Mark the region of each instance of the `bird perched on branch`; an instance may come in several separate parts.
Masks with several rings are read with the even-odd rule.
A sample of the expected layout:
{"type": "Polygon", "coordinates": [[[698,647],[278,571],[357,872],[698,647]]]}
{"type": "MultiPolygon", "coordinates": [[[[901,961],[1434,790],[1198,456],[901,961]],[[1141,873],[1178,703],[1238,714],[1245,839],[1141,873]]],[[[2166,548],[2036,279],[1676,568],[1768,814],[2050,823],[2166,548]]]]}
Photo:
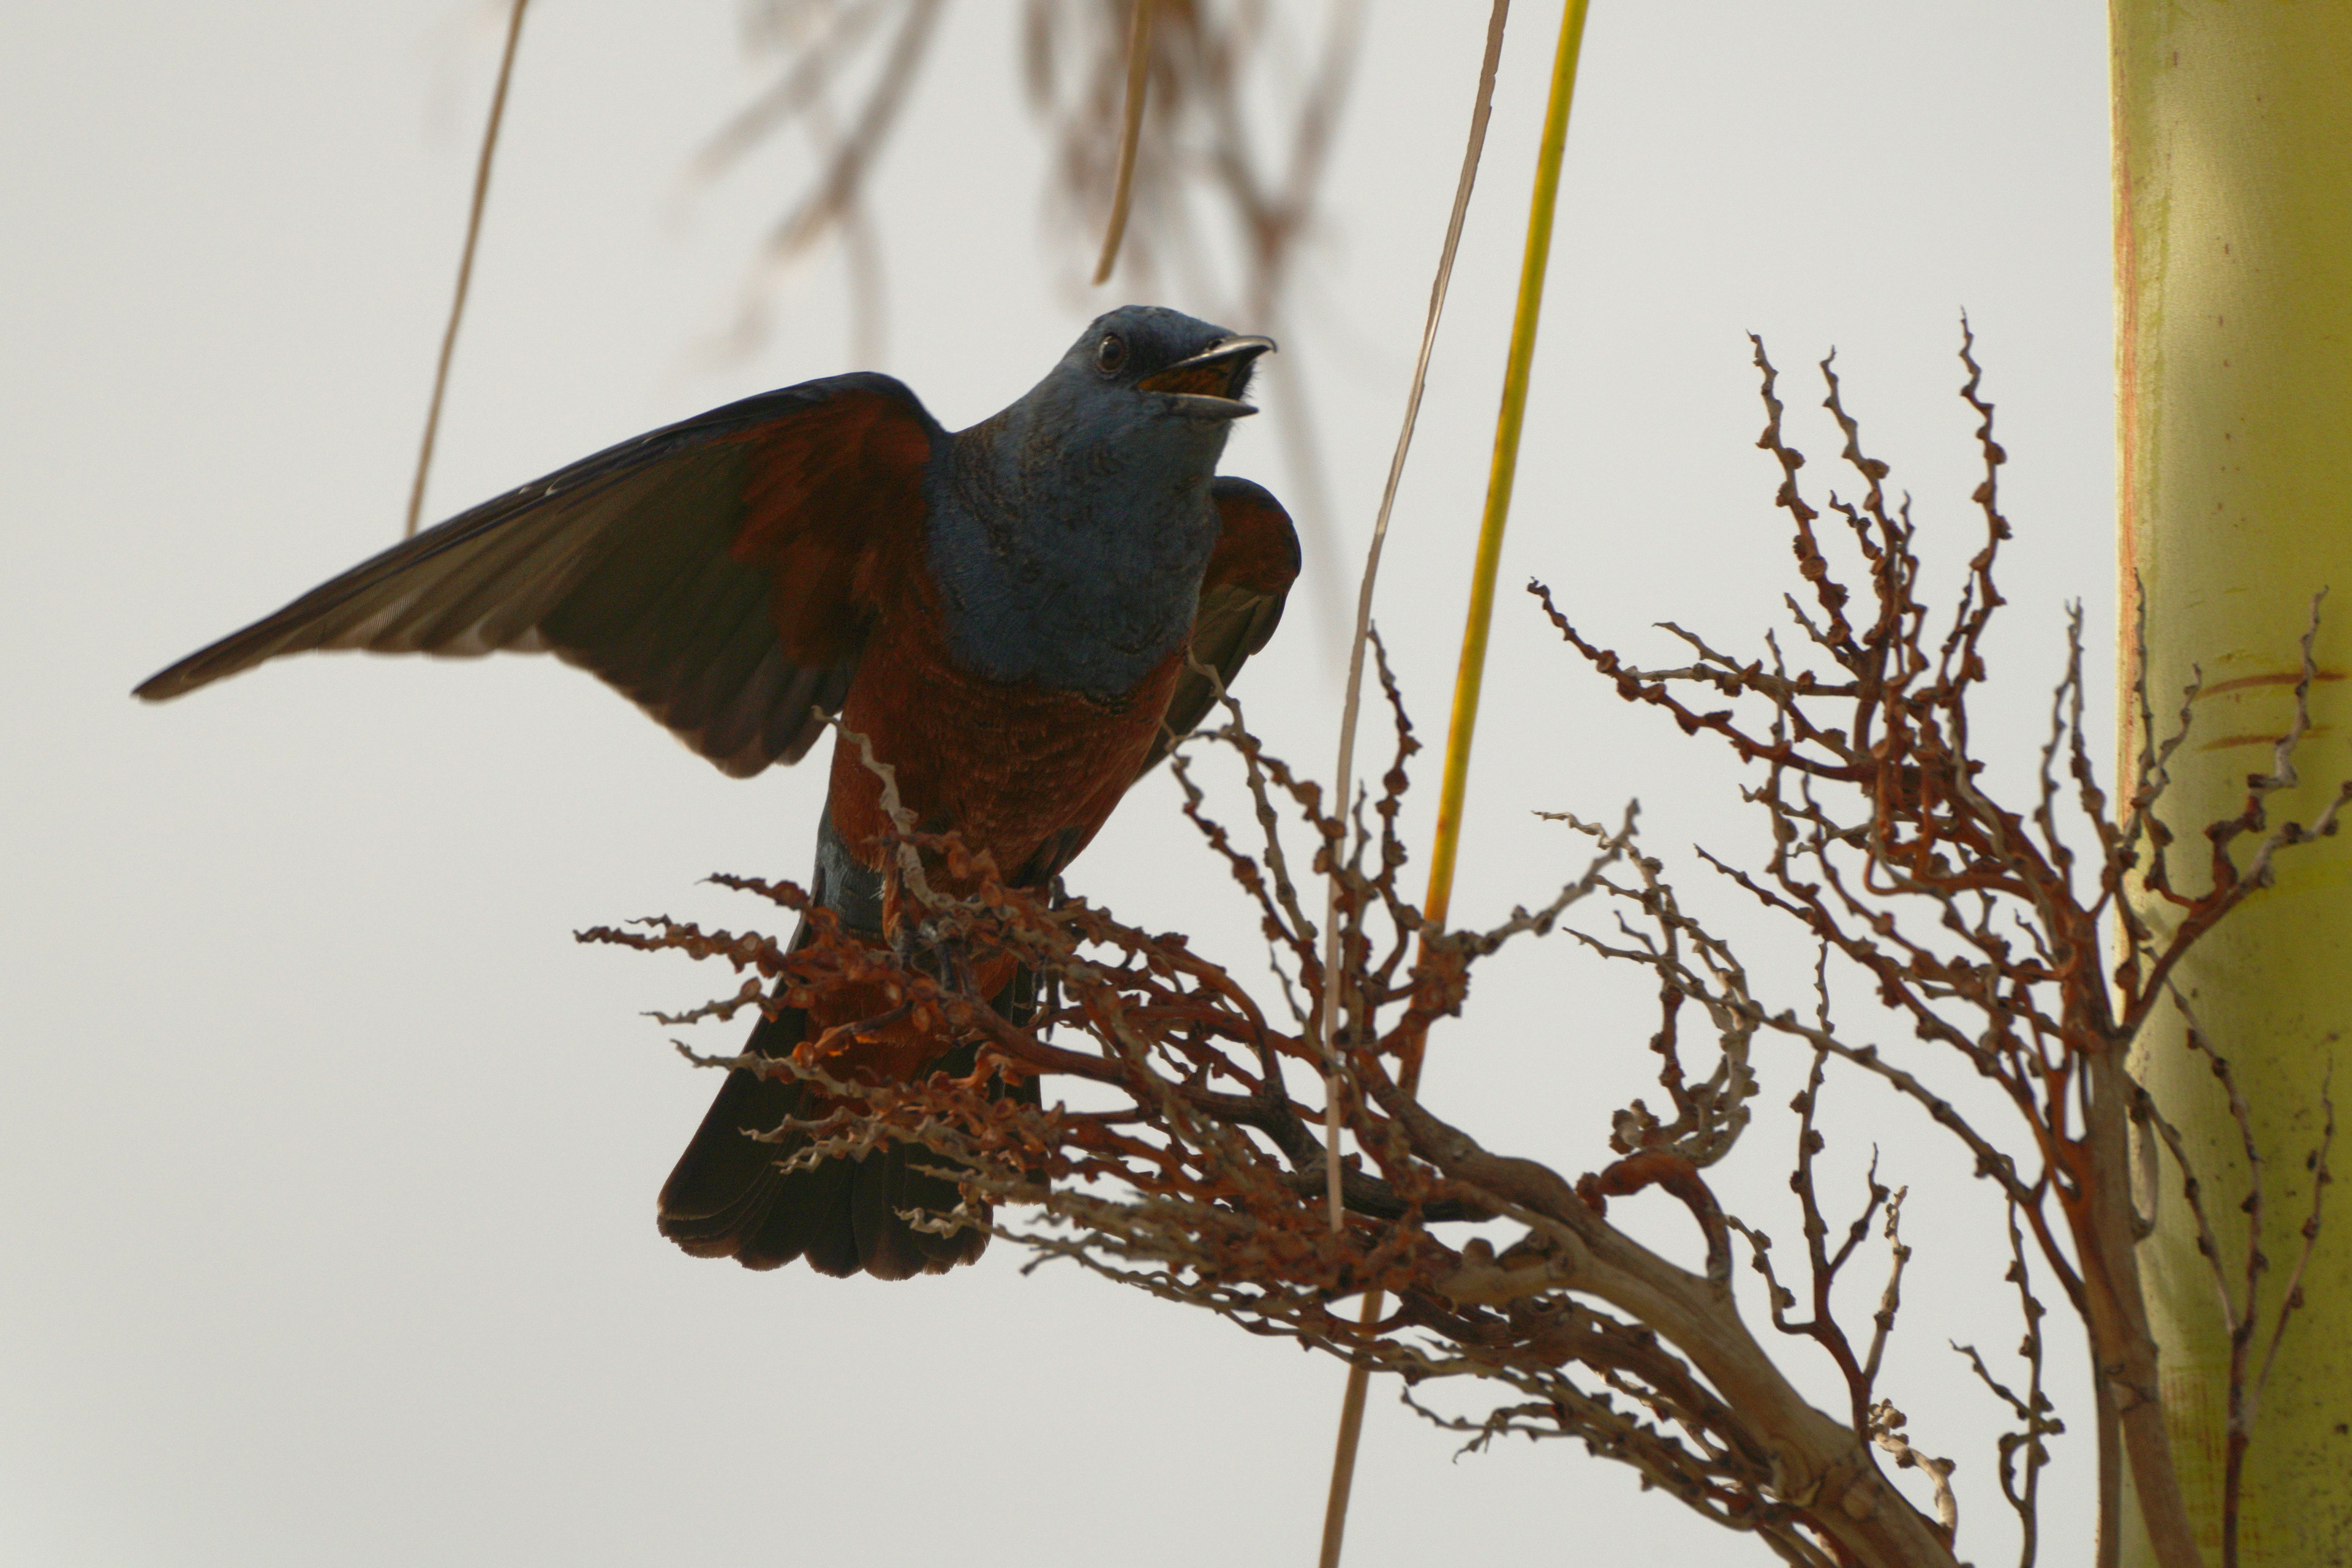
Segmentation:
{"type": "MultiPolygon", "coordinates": [[[[543,650],[597,674],[730,776],[802,757],[833,715],[871,745],[922,831],[955,831],[1024,887],[1045,887],[1087,846],[1129,785],[1207,714],[1216,691],[1274,632],[1299,562],[1292,523],[1265,489],[1213,473],[1257,357],[1274,345],[1158,308],[1127,307],[1101,316],[1029,394],[979,426],[950,435],[895,378],[865,373],[822,379],[744,400],[614,447],[422,532],[152,678],[136,695],[165,700],[286,653],[350,648],[450,655],[543,650]]],[[[900,1279],[977,1258],[987,1234],[919,1232],[901,1211],[953,1207],[954,1183],[910,1167],[904,1145],[786,1173],[795,1145],[748,1136],[824,1110],[820,1095],[798,1079],[732,1071],[660,1194],[660,1229],[687,1251],[768,1268],[804,1257],[818,1272],[900,1279]]],[[[811,893],[848,931],[890,940],[887,831],[878,773],[836,743],[811,893]]],[[[836,1022],[771,1000],[748,1050],[780,1058],[836,1022]]],[[[887,1070],[928,1071],[927,1051],[887,1070]]]]}

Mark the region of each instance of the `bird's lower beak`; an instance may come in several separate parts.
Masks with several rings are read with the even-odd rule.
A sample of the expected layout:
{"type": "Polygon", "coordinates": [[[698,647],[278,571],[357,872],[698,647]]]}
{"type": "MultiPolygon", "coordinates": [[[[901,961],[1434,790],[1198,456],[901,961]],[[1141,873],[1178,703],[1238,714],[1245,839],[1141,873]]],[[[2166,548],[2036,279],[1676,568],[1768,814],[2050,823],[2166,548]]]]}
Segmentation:
{"type": "Polygon", "coordinates": [[[1276,349],[1273,340],[1262,336],[1235,336],[1223,339],[1206,350],[1141,379],[1137,384],[1139,391],[1170,395],[1187,416],[1208,418],[1240,418],[1258,411],[1241,399],[1258,355],[1276,349]]]}

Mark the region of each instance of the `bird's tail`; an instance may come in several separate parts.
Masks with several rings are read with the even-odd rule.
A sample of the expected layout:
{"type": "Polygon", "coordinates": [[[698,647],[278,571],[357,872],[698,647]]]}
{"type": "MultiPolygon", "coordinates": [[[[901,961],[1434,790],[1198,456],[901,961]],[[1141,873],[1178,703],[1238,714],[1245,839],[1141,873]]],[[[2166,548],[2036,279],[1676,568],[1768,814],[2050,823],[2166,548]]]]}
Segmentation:
{"type": "MultiPolygon", "coordinates": [[[[990,1238],[985,1229],[968,1228],[945,1237],[917,1230],[900,1213],[912,1208],[943,1215],[961,1201],[955,1181],[929,1172],[954,1163],[919,1146],[900,1143],[789,1172],[781,1167],[807,1143],[801,1134],[771,1143],[748,1135],[774,1130],[787,1120],[822,1115],[814,1087],[796,1080],[730,1071],[699,1128],[664,1185],[658,1205],[660,1232],[696,1257],[732,1257],[748,1268],[773,1268],[803,1257],[819,1273],[839,1277],[866,1272],[887,1280],[940,1272],[978,1258],[990,1238]]],[[[753,1029],[748,1049],[769,1058],[788,1057],[805,1037],[804,1010],[780,1006],[753,1029]]],[[[931,1068],[960,1075],[971,1072],[978,1046],[969,1042],[936,1060],[931,1068]]],[[[995,1005],[1009,1016],[1026,1013],[1024,975],[995,1005]]],[[[1034,1101],[1034,1079],[1010,1092],[1034,1101]]]]}

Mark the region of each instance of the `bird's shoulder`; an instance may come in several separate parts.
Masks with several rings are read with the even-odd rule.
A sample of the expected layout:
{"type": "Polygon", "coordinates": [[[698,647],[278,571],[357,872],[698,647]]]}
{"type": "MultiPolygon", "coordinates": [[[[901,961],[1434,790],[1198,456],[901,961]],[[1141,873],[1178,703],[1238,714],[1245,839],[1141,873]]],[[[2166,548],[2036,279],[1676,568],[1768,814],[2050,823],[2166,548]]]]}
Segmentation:
{"type": "Polygon", "coordinates": [[[1217,519],[1218,536],[1203,574],[1203,588],[1231,587],[1276,598],[1286,594],[1301,569],[1302,560],[1295,524],[1278,500],[1263,485],[1235,476],[1220,476],[1211,482],[1210,500],[1217,519]]]}
{"type": "Polygon", "coordinates": [[[813,381],[732,405],[704,416],[705,438],[739,441],[745,454],[741,522],[728,552],[734,561],[760,571],[771,584],[772,611],[788,655],[814,661],[837,659],[861,638],[864,626],[919,570],[928,503],[928,475],[952,439],[903,383],[881,374],[856,373],[813,381]]]}

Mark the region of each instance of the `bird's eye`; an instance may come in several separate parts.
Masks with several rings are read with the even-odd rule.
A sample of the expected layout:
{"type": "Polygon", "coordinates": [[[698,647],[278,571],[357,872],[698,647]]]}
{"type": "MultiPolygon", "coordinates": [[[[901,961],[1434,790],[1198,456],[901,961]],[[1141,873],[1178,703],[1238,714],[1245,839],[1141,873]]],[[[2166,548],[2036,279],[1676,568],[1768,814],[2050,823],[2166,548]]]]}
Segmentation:
{"type": "Polygon", "coordinates": [[[1105,376],[1115,376],[1122,368],[1128,356],[1128,347],[1123,338],[1114,332],[1104,336],[1097,346],[1096,362],[1098,372],[1105,376]]]}

